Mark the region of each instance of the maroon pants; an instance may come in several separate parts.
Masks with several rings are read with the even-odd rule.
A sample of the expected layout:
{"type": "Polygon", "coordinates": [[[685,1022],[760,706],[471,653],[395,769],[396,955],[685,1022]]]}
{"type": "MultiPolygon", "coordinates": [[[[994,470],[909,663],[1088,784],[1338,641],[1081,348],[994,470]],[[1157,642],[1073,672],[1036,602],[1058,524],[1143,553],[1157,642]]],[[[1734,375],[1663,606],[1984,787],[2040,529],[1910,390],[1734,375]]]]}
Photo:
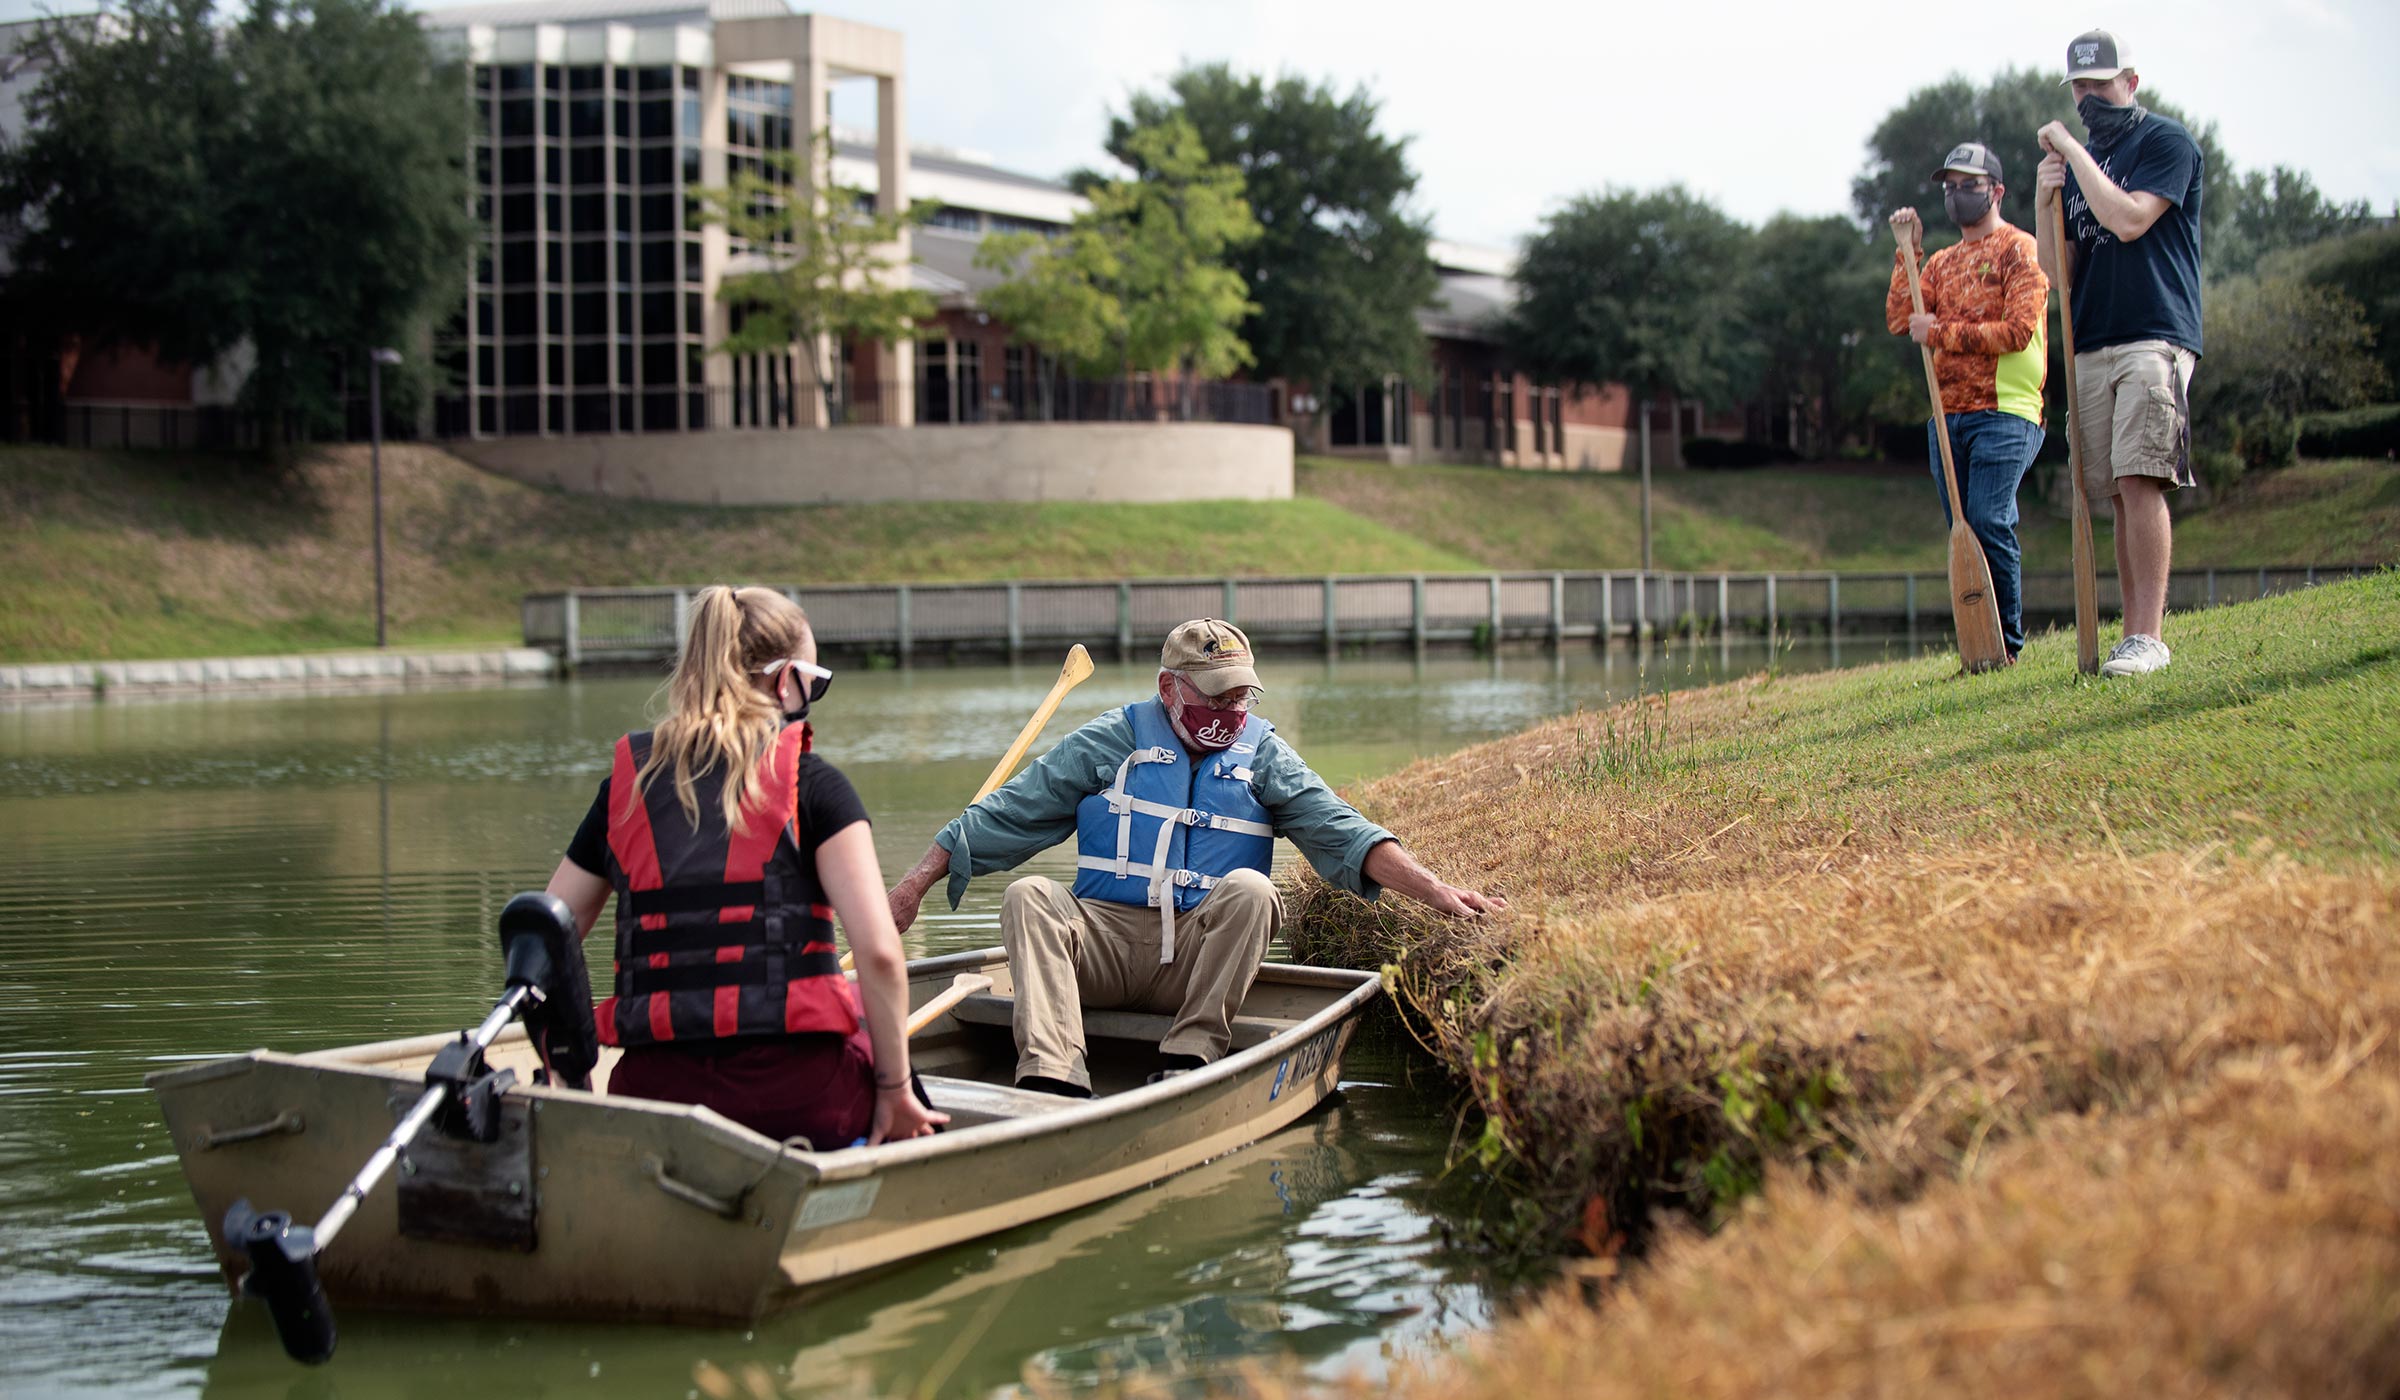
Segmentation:
{"type": "Polygon", "coordinates": [[[871,1044],[863,1024],[850,1036],[822,1033],[692,1045],[660,1044],[631,1047],[625,1051],[608,1077],[607,1094],[703,1106],[777,1141],[802,1136],[817,1150],[838,1150],[865,1136],[871,1127],[875,1095],[871,1044]]]}

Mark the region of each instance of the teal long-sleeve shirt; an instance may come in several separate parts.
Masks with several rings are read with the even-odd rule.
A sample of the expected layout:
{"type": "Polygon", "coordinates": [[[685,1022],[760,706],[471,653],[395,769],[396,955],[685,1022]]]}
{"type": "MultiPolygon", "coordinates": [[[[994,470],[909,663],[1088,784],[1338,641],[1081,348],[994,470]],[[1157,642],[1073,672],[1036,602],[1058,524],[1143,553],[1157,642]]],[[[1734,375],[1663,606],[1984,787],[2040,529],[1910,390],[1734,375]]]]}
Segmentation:
{"type": "MultiPolygon", "coordinates": [[[[1078,804],[1086,797],[1106,790],[1134,744],[1133,727],[1119,707],[1084,724],[997,790],[965,810],[938,833],[935,842],[949,853],[948,904],[956,909],[972,876],[1013,868],[1035,854],[1075,837],[1078,804]]],[[[1343,801],[1278,735],[1268,734],[1251,763],[1253,795],[1271,815],[1277,835],[1291,840],[1321,877],[1330,884],[1372,901],[1381,888],[1366,877],[1362,865],[1373,846],[1396,838],[1343,801]]]]}

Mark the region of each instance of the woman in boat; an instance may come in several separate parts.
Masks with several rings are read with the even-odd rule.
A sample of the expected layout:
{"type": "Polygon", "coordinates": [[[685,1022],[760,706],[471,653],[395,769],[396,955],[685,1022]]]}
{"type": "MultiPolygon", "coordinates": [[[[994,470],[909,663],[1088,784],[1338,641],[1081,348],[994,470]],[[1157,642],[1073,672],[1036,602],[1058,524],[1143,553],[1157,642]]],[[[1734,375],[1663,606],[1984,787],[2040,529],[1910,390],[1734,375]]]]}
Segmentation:
{"type": "Polygon", "coordinates": [[[905,1034],[907,991],[903,950],[888,908],[864,807],[845,775],[812,753],[807,713],[830,685],[802,608],[774,589],[705,588],[692,604],[688,640],[667,689],[670,711],[653,730],[619,738],[612,767],[547,888],[574,910],[587,937],[612,892],[615,897],[614,993],[595,1008],[601,1042],[624,1048],[606,1086],[611,1094],[702,1105],[779,1141],[802,1137],[820,1150],[922,1135],[948,1119],[915,1094],[905,1034]],[[857,962],[857,986],[844,976],[833,941],[836,913],[857,962]]]}

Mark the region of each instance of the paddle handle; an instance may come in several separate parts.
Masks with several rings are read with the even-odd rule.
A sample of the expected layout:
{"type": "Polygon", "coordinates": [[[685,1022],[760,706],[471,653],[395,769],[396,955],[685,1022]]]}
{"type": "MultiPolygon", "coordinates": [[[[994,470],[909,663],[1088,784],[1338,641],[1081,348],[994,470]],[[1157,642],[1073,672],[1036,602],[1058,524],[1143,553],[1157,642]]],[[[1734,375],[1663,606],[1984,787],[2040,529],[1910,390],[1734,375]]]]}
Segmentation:
{"type": "Polygon", "coordinates": [[[995,985],[989,975],[961,973],[957,976],[949,987],[910,1013],[906,1023],[905,1035],[912,1037],[966,998],[987,992],[995,985]]]}
{"type": "MultiPolygon", "coordinates": [[[[1954,527],[1963,526],[1964,517],[1938,379],[1930,345],[1919,344],[1920,355],[1928,387],[1944,482],[1954,527]]],[[[1922,315],[1925,309],[1915,252],[1915,241],[1904,237],[1898,240],[1909,284],[1913,310],[1922,315]]]]}
{"type": "Polygon", "coordinates": [[[2056,252],[2063,373],[2067,406],[2070,471],[2072,561],[2074,577],[2079,672],[2088,675],[2098,672],[2096,563],[2089,505],[2084,483],[2082,458],[2077,437],[2080,410],[2075,367],[2075,347],[2071,303],[2071,252],[2062,198],[2051,205],[2053,241],[2056,252]]]}

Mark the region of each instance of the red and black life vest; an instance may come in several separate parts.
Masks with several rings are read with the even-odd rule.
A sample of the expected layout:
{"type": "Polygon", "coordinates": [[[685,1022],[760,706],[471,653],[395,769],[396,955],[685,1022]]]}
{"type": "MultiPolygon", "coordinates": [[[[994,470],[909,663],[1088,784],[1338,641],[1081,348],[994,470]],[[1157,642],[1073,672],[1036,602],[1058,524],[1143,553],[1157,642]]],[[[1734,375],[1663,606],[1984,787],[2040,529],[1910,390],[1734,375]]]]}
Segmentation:
{"type": "Polygon", "coordinates": [[[806,724],[787,726],[761,760],[762,805],[745,810],[744,832],[729,831],[722,810],[723,767],[695,778],[700,822],[687,819],[670,782],[656,779],[645,794],[635,780],[651,749],[651,733],[628,734],[617,742],[609,791],[609,874],[616,893],[614,994],[595,1009],[602,1043],[625,1046],[811,1032],[851,1033],[859,1023],[855,995],[841,969],[834,941],[833,912],[798,841],[796,786],[798,761],[810,743],[806,724]]]}

